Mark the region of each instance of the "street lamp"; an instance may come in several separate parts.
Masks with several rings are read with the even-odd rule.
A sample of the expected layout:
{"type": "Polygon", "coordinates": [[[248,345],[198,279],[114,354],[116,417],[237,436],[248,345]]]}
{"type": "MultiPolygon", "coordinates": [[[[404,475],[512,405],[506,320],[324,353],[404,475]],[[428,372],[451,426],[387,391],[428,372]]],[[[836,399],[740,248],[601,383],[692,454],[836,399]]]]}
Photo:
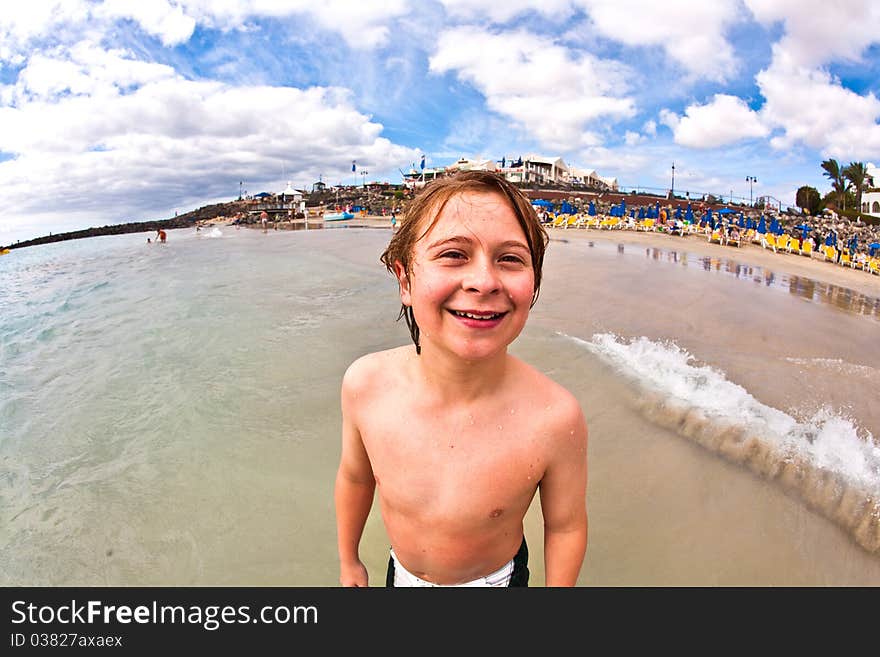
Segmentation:
{"type": "Polygon", "coordinates": [[[672,173],[671,186],[670,195],[673,200],[674,200],[674,174],[675,168],[674,161],[673,161],[671,169],[672,169],[672,173]]]}
{"type": "Polygon", "coordinates": [[[242,199],[242,189],[243,181],[240,181],[240,191],[238,200],[241,201],[242,199]]]}
{"type": "Polygon", "coordinates": [[[750,183],[750,206],[753,206],[752,195],[753,184],[757,181],[756,177],[752,176],[747,176],[745,180],[750,183]]]}
{"type": "Polygon", "coordinates": [[[365,190],[366,186],[365,181],[367,174],[368,176],[368,171],[364,170],[361,170],[361,173],[363,177],[363,187],[365,190]]]}

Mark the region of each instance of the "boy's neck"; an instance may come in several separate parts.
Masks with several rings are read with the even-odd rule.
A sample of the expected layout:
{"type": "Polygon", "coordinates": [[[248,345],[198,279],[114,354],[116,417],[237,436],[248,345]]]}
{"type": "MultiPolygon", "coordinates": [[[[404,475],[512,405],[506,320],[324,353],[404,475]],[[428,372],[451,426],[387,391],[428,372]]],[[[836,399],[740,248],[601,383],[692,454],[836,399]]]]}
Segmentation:
{"type": "Polygon", "coordinates": [[[484,395],[494,394],[506,373],[508,364],[509,356],[505,350],[487,359],[465,361],[422,345],[422,350],[416,361],[417,370],[426,386],[430,387],[437,399],[450,401],[461,400],[473,400],[484,395]]]}

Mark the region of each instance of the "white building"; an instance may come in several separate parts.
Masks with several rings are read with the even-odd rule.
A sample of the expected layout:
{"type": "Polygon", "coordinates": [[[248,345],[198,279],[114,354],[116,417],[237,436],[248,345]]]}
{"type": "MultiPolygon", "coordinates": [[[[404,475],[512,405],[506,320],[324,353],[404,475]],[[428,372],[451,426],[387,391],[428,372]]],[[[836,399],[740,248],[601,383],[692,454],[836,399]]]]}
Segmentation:
{"type": "Polygon", "coordinates": [[[861,211],[862,213],[880,217],[880,187],[874,185],[880,185],[880,169],[872,163],[867,163],[866,167],[869,181],[868,179],[866,190],[862,195],[861,204],[861,211]]]}
{"type": "Polygon", "coordinates": [[[478,156],[472,158],[463,156],[453,163],[445,167],[428,168],[424,170],[413,168],[403,176],[406,187],[421,188],[425,184],[437,178],[463,171],[479,170],[496,172],[510,182],[536,185],[549,184],[582,186],[617,191],[618,187],[616,178],[606,178],[599,176],[595,170],[585,169],[568,166],[561,157],[528,154],[514,159],[505,157],[499,161],[478,156]]]}

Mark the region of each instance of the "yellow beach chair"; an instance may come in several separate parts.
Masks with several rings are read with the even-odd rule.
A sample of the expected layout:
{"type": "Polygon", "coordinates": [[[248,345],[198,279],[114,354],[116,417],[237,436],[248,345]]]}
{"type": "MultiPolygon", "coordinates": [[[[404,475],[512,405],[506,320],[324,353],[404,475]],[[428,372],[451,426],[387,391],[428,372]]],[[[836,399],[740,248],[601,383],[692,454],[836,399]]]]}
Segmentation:
{"type": "Polygon", "coordinates": [[[782,234],[775,237],[776,243],[776,247],[775,251],[778,253],[787,251],[788,249],[789,236],[786,234],[782,234]]]}
{"type": "Polygon", "coordinates": [[[720,229],[715,229],[709,234],[708,239],[708,243],[715,243],[722,244],[722,238],[720,229]]]}
{"type": "Polygon", "coordinates": [[[840,264],[844,266],[851,266],[851,260],[849,254],[845,252],[842,252],[841,255],[839,263],[840,264]]]}
{"type": "Polygon", "coordinates": [[[636,224],[636,230],[649,232],[654,230],[655,219],[651,218],[648,218],[641,221],[636,224]]]}
{"type": "Polygon", "coordinates": [[[868,271],[873,274],[880,275],[880,259],[875,257],[868,261],[868,271]]]}
{"type": "Polygon", "coordinates": [[[813,249],[813,244],[811,240],[808,239],[803,241],[800,251],[800,254],[808,257],[812,257],[813,249]]]}
{"type": "Polygon", "coordinates": [[[600,218],[597,216],[590,216],[586,223],[586,228],[599,228],[600,224],[600,218]]]}
{"type": "Polygon", "coordinates": [[[771,248],[775,253],[777,250],[777,246],[775,238],[772,233],[765,233],[762,237],[761,244],[764,249],[771,248]]]}
{"type": "Polygon", "coordinates": [[[832,246],[826,245],[824,249],[824,259],[827,263],[827,261],[836,262],[837,258],[837,253],[836,249],[832,246]]]}

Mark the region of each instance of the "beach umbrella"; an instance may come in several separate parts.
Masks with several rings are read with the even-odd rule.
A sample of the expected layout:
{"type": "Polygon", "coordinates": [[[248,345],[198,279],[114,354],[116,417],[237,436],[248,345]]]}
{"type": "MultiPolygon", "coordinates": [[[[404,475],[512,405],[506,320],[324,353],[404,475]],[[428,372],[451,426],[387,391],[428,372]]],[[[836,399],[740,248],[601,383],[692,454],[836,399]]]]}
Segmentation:
{"type": "Polygon", "coordinates": [[[808,225],[805,223],[794,227],[802,230],[802,239],[805,240],[807,239],[807,233],[813,228],[808,225]]]}
{"type": "Polygon", "coordinates": [[[851,255],[854,255],[856,251],[858,243],[858,236],[854,234],[849,243],[849,248],[851,255]]]}
{"type": "Polygon", "coordinates": [[[678,208],[677,206],[674,214],[674,218],[677,219],[682,219],[682,212],[680,206],[678,208]]]}
{"type": "Polygon", "coordinates": [[[876,242],[868,244],[869,251],[869,255],[874,256],[877,251],[880,250],[880,243],[876,242]]]}
{"type": "Polygon", "coordinates": [[[756,228],[757,233],[762,234],[767,234],[766,220],[764,215],[762,214],[756,228]]]}
{"type": "Polygon", "coordinates": [[[639,207],[638,214],[638,218],[640,219],[644,219],[645,217],[645,209],[642,205],[642,207],[639,207]]]}
{"type": "Polygon", "coordinates": [[[744,215],[740,212],[739,217],[738,226],[741,228],[746,228],[746,223],[744,215]]]}
{"type": "Polygon", "coordinates": [[[685,219],[688,221],[693,222],[694,217],[692,208],[691,203],[688,203],[687,208],[685,214],[685,219]]]}
{"type": "Polygon", "coordinates": [[[593,201],[589,202],[588,210],[588,214],[591,216],[596,216],[596,209],[595,205],[593,201]]]}

